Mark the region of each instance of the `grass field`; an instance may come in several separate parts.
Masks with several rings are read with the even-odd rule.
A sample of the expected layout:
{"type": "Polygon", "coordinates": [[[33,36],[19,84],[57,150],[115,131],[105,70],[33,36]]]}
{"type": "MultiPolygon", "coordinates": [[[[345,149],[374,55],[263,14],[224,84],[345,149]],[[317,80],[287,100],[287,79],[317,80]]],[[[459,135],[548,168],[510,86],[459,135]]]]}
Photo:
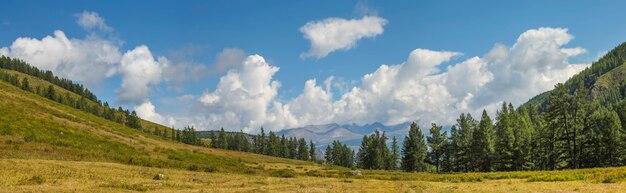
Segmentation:
{"type": "MultiPolygon", "coordinates": [[[[401,180],[385,180],[349,178],[333,178],[302,176],[297,176],[290,178],[283,178],[267,176],[226,173],[211,173],[149,167],[132,166],[114,163],[94,162],[24,159],[0,159],[0,176],[4,176],[0,183],[0,192],[45,192],[99,192],[250,192],[626,192],[626,186],[623,182],[617,183],[605,183],[584,179],[570,181],[548,182],[537,182],[529,181],[530,178],[520,178],[485,180],[478,182],[449,182],[414,180],[407,181],[401,180]],[[156,174],[165,174],[165,180],[154,180],[156,174]]],[[[561,172],[534,172],[538,175],[553,175],[561,172]]],[[[620,170],[623,174],[624,168],[613,168],[606,171],[620,170]]],[[[506,173],[494,173],[494,174],[506,176],[506,173]]]]}
{"type": "MultiPolygon", "coordinates": [[[[626,192],[626,167],[554,171],[474,173],[456,174],[411,173],[363,170],[363,176],[352,176],[348,168],[321,165],[314,163],[240,152],[185,145],[113,122],[60,104],[0,81],[0,192],[214,192],[626,192]],[[167,177],[162,180],[154,180],[159,173],[167,177]]],[[[32,79],[33,84],[44,86],[49,83],[32,79]]],[[[152,123],[143,122],[146,127],[163,127],[152,123]]]]}

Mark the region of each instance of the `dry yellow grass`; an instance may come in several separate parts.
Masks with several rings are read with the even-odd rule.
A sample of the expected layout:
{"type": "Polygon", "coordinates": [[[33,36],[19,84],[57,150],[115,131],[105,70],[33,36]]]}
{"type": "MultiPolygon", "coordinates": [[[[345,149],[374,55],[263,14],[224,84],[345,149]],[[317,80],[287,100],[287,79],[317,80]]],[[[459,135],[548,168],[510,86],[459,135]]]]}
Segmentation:
{"type": "Polygon", "coordinates": [[[488,180],[481,182],[447,183],[443,182],[417,181],[400,181],[365,179],[325,178],[320,177],[298,176],[294,178],[278,178],[254,175],[194,172],[182,170],[132,166],[114,163],[47,160],[0,159],[0,192],[133,192],[137,191],[148,192],[626,192],[626,183],[605,184],[586,181],[552,182],[528,182],[522,179],[488,180]],[[166,176],[166,180],[153,180],[154,176],[160,173],[166,176]]]}

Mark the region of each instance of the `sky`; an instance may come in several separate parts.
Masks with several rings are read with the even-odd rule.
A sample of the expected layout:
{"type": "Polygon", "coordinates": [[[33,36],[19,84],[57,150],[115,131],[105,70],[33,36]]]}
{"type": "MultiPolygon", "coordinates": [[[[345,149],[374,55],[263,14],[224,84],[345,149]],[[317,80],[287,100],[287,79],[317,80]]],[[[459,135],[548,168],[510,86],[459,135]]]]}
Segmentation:
{"type": "Polygon", "coordinates": [[[104,101],[136,111],[142,118],[177,128],[192,124],[199,130],[225,129],[255,133],[262,127],[273,131],[314,124],[364,124],[376,122],[395,124],[411,121],[426,125],[435,122],[444,125],[453,124],[459,113],[468,112],[477,115],[485,108],[492,116],[503,101],[519,105],[587,67],[605,53],[624,41],[626,12],[621,9],[626,2],[620,1],[392,1],[85,1],[5,1],[0,8],[0,55],[20,58],[39,68],[53,71],[56,75],[74,80],[85,85],[104,101]]]}

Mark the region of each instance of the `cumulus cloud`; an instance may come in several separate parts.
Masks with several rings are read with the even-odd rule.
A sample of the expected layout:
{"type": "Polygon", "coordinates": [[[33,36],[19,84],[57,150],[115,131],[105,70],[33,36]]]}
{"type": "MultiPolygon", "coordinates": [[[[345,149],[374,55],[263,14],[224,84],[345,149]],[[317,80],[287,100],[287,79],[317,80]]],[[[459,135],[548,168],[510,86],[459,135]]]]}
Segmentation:
{"type": "Polygon", "coordinates": [[[143,45],[135,48],[125,53],[122,58],[119,67],[119,71],[122,76],[122,80],[121,86],[116,92],[118,101],[125,103],[133,103],[138,104],[144,102],[148,97],[150,87],[159,83],[162,81],[162,77],[163,69],[167,67],[170,62],[164,57],[154,58],[151,52],[147,46],[143,45]]]}
{"type": "Polygon", "coordinates": [[[118,45],[112,41],[98,38],[94,36],[83,39],[71,39],[67,37],[63,31],[56,30],[53,36],[47,36],[41,39],[22,37],[15,40],[10,47],[6,47],[0,48],[0,54],[15,58],[19,58],[41,69],[54,71],[55,75],[74,80],[83,81],[89,84],[96,83],[107,77],[112,76],[116,71],[116,64],[120,61],[121,55],[118,45]]]}
{"type": "Polygon", "coordinates": [[[563,81],[590,65],[586,64],[570,64],[568,58],[587,52],[582,48],[569,48],[563,47],[574,38],[564,28],[540,28],[529,30],[521,34],[515,43],[511,47],[501,44],[496,44],[493,49],[482,57],[476,56],[450,65],[446,64],[462,54],[457,52],[416,49],[410,52],[406,61],[400,64],[390,65],[383,64],[377,70],[362,77],[360,84],[352,87],[335,100],[330,88],[335,77],[329,77],[319,86],[315,78],[305,82],[302,94],[281,104],[275,97],[280,83],[271,78],[279,69],[270,65],[260,56],[254,55],[247,58],[243,65],[230,71],[221,78],[216,90],[202,95],[198,100],[203,105],[201,115],[196,121],[206,125],[208,130],[222,127],[232,130],[256,131],[261,126],[274,130],[292,127],[333,122],[338,123],[355,123],[362,124],[376,122],[391,124],[420,120],[423,125],[432,122],[451,125],[461,112],[479,113],[483,108],[493,113],[504,100],[519,104],[539,93],[551,89],[554,84],[563,81]]]}
{"type": "Polygon", "coordinates": [[[377,16],[365,16],[360,19],[329,18],[319,21],[308,22],[299,29],[310,42],[311,46],[309,51],[301,54],[301,58],[311,57],[322,58],[326,56],[330,53],[337,50],[348,50],[352,48],[356,45],[357,41],[363,38],[371,38],[380,35],[384,32],[383,26],[387,24],[387,20],[377,16]]]}
{"type": "Polygon", "coordinates": [[[163,125],[167,126],[171,126],[176,124],[176,122],[174,118],[169,116],[165,117],[156,112],[156,108],[148,99],[141,104],[135,107],[134,109],[139,117],[146,120],[163,125]]]}
{"type": "Polygon", "coordinates": [[[529,30],[521,34],[514,45],[510,47],[500,44],[498,44],[482,59],[488,63],[488,68],[494,75],[494,80],[486,84],[481,90],[481,95],[477,96],[474,104],[478,106],[485,105],[494,101],[506,100],[518,104],[520,104],[537,94],[550,89],[558,82],[563,82],[575,74],[588,67],[590,64],[570,64],[569,58],[580,54],[587,53],[585,49],[579,47],[571,48],[564,48],[563,46],[570,42],[574,37],[565,28],[540,28],[529,30]]]}
{"type": "Polygon", "coordinates": [[[211,123],[206,127],[213,128],[221,127],[240,128],[248,131],[253,128],[262,126],[267,120],[268,108],[272,105],[277,93],[280,83],[272,79],[273,75],[280,69],[278,67],[270,66],[260,55],[252,55],[247,57],[243,63],[237,68],[229,70],[226,75],[222,76],[216,88],[213,92],[206,92],[198,99],[203,106],[204,121],[211,123]]]}
{"type": "Polygon", "coordinates": [[[99,16],[99,14],[95,12],[85,11],[84,12],[77,14],[76,15],[77,19],[77,23],[83,28],[86,30],[91,30],[96,29],[104,31],[112,31],[113,29],[112,27],[108,26],[103,18],[99,16]]]}
{"type": "MultiPolygon", "coordinates": [[[[454,79],[449,79],[449,72],[435,74],[437,66],[460,54],[456,52],[416,49],[411,52],[406,62],[396,65],[381,65],[375,72],[365,75],[361,81],[361,85],[353,87],[350,91],[341,96],[339,100],[333,103],[336,122],[346,123],[350,122],[363,124],[377,121],[390,124],[394,124],[409,121],[421,120],[446,121],[448,116],[464,106],[459,106],[466,94],[455,95],[447,89],[446,82],[452,84],[468,82],[471,76],[461,77],[454,79]]],[[[455,71],[460,68],[467,68],[468,63],[461,63],[449,68],[448,71],[455,71]]],[[[488,74],[477,72],[478,76],[490,76],[488,74]]]]}

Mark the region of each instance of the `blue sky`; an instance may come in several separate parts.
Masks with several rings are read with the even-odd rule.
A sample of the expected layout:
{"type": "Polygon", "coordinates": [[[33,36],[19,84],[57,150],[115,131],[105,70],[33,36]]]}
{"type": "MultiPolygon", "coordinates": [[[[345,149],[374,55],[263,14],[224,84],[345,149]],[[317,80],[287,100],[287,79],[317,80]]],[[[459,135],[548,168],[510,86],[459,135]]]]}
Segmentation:
{"type": "MultiPolygon", "coordinates": [[[[569,63],[553,65],[564,69],[569,64],[589,64],[603,52],[607,51],[624,41],[626,12],[621,9],[625,6],[623,1],[532,1],[514,2],[492,1],[396,1],[392,2],[374,1],[109,1],[87,2],[59,1],[6,1],[0,9],[0,45],[16,55],[11,47],[18,38],[32,38],[37,40],[54,35],[54,30],[61,30],[67,38],[89,41],[89,37],[110,42],[118,48],[120,56],[142,45],[146,45],[156,62],[160,56],[168,59],[171,68],[181,64],[204,66],[210,73],[178,82],[169,80],[162,74],[154,81],[147,83],[149,101],[153,104],[162,123],[166,124],[167,116],[177,125],[192,124],[205,129],[223,126],[231,130],[242,129],[253,132],[260,126],[270,126],[276,129],[328,122],[364,123],[377,121],[390,124],[412,120],[450,122],[456,113],[465,111],[470,112],[493,108],[494,104],[504,100],[520,103],[548,88],[529,85],[501,94],[494,91],[493,96],[482,96],[478,90],[490,90],[511,86],[491,83],[501,78],[497,75],[484,75],[485,80],[472,91],[456,94],[453,86],[444,85],[451,101],[439,101],[448,104],[441,113],[424,107],[433,103],[433,99],[415,98],[419,95],[443,98],[430,92],[434,74],[444,74],[450,68],[478,56],[491,74],[498,72],[500,67],[527,60],[508,57],[502,65],[486,57],[498,42],[512,51],[521,34],[534,29],[568,29],[564,32],[554,32],[558,36],[571,36],[561,48],[581,48],[586,52],[562,57],[569,63]],[[251,102],[263,109],[245,108],[241,105],[209,104],[200,100],[204,95],[221,96],[223,101],[227,93],[215,90],[228,69],[242,75],[244,68],[236,64],[221,71],[214,71],[217,55],[227,48],[234,48],[248,55],[259,54],[269,66],[280,68],[270,75],[269,85],[273,81],[279,82],[278,88],[263,88],[259,92],[266,95],[269,89],[277,94],[251,102]],[[353,88],[367,91],[368,85],[362,82],[365,75],[377,72],[383,64],[400,68],[417,48],[458,53],[435,62],[434,67],[439,69],[414,80],[426,88],[419,93],[399,92],[417,85],[390,88],[396,95],[358,98],[364,105],[353,112],[340,100],[353,88]],[[335,50],[322,57],[301,57],[312,45],[300,29],[309,22],[322,22],[329,18],[347,20],[359,20],[366,17],[376,17],[385,21],[381,27],[385,30],[370,37],[357,38],[351,48],[335,50]],[[296,104],[295,99],[304,94],[305,81],[316,78],[316,85],[331,95],[324,105],[316,104],[314,99],[296,104]],[[94,13],[111,29],[95,28],[88,29],[76,22],[82,13],[94,13]],[[318,118],[322,115],[296,111],[325,111],[321,109],[297,108],[303,106],[328,106],[328,110],[335,112],[331,117],[318,118]],[[264,121],[288,113],[273,102],[277,102],[293,110],[284,121],[264,121]],[[405,110],[406,102],[399,96],[408,96],[411,100],[430,101],[405,110]],[[232,108],[243,108],[231,111],[238,116],[231,121],[221,122],[232,108]],[[333,77],[329,91],[324,89],[324,83],[329,77],[333,77]],[[189,100],[182,101],[175,98],[189,94],[189,100]],[[398,102],[381,102],[385,96],[398,102]],[[242,114],[259,113],[268,115],[259,116],[242,114]],[[382,114],[366,112],[387,112],[382,114]]],[[[125,74],[120,70],[97,81],[85,83],[103,100],[132,109],[143,102],[120,101],[120,88],[125,74]]],[[[548,68],[542,67],[543,59],[532,65],[538,73],[548,68]]],[[[536,83],[531,80],[508,79],[500,82],[514,82],[536,83]]],[[[507,78],[526,73],[513,70],[507,78]]],[[[568,77],[559,77],[546,82],[552,84],[568,77]]],[[[118,62],[110,62],[110,68],[120,68],[118,62]]],[[[193,75],[183,73],[176,76],[189,77],[193,75]]],[[[438,82],[451,82],[449,77],[438,82]]],[[[416,52],[416,57],[427,57],[416,52]]],[[[538,31],[552,33],[547,30],[538,31]]]]}

